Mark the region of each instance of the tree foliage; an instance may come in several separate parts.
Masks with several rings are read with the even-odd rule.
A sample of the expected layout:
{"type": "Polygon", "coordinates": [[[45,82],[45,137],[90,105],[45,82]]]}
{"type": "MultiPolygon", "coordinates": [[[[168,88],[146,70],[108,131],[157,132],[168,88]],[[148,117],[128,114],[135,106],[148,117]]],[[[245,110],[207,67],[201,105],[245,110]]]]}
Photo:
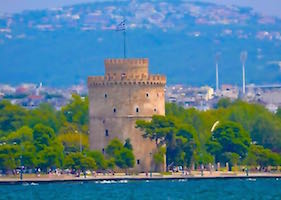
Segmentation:
{"type": "Polygon", "coordinates": [[[69,168],[73,170],[83,170],[83,171],[88,169],[92,170],[96,170],[97,168],[96,162],[95,161],[92,157],[88,157],[84,155],[79,152],[75,152],[77,153],[71,153],[67,155],[64,161],[64,167],[69,168]]]}
{"type": "Polygon", "coordinates": [[[134,167],[135,161],[134,155],[132,149],[125,147],[127,146],[131,146],[125,143],[124,146],[119,139],[114,139],[110,141],[106,149],[106,152],[108,156],[114,160],[115,165],[122,169],[125,169],[134,167]]]}
{"type": "MultiPolygon", "coordinates": [[[[198,153],[198,149],[199,143],[195,129],[191,125],[182,123],[174,118],[170,117],[160,116],[153,116],[151,121],[138,120],[136,123],[136,127],[141,129],[144,133],[143,132],[143,137],[148,138],[155,141],[158,147],[160,153],[160,148],[164,145],[166,146],[166,150],[167,164],[172,164],[176,165],[189,166],[197,153],[198,153]]],[[[159,154],[157,154],[156,161],[157,162],[164,159],[160,159],[159,154]]]]}
{"type": "Polygon", "coordinates": [[[241,157],[242,159],[246,157],[251,140],[249,134],[244,130],[242,126],[237,123],[231,122],[226,122],[221,124],[216,128],[207,144],[207,148],[210,153],[214,155],[217,162],[221,161],[226,162],[230,162],[234,164],[237,164],[236,160],[237,162],[241,157]]]}
{"type": "MultiPolygon", "coordinates": [[[[280,165],[281,145],[281,109],[279,108],[276,114],[271,113],[262,105],[248,103],[241,101],[231,101],[227,99],[221,99],[214,110],[200,111],[193,108],[188,109],[172,104],[166,104],[166,116],[153,116],[152,121],[137,121],[136,127],[143,131],[143,137],[153,140],[158,148],[153,155],[153,161],[160,166],[164,161],[165,155],[168,166],[174,165],[191,166],[191,164],[206,164],[216,162],[228,162],[232,165],[241,164],[264,167],[280,165]],[[218,124],[212,134],[211,129],[218,121],[218,124]]],[[[0,102],[0,170],[8,173],[22,165],[27,169],[40,168],[45,171],[54,168],[69,167],[75,170],[94,169],[112,169],[116,166],[122,169],[132,168],[136,162],[133,153],[133,146],[128,138],[124,143],[116,139],[110,142],[104,153],[97,151],[89,151],[88,130],[89,117],[88,112],[89,102],[87,97],[81,97],[74,94],[70,103],[58,111],[46,103],[32,110],[28,110],[4,100],[0,102]],[[80,135],[82,139],[82,153],[80,153],[80,135]]]]}

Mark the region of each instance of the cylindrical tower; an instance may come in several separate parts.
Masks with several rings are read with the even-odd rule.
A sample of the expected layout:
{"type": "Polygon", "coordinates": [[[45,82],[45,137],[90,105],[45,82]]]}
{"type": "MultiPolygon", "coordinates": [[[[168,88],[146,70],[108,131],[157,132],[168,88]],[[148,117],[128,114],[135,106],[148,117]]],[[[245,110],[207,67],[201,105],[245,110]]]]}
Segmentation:
{"type": "Polygon", "coordinates": [[[140,172],[145,172],[149,171],[155,167],[151,156],[157,149],[154,141],[148,139],[144,139],[140,130],[135,128],[135,122],[139,119],[150,120],[153,115],[165,115],[165,95],[164,90],[166,82],[166,77],[159,75],[149,75],[148,70],[148,59],[107,59],[105,62],[105,77],[88,77],[89,98],[90,104],[89,108],[90,122],[90,148],[98,150],[104,153],[106,147],[111,139],[117,138],[124,142],[129,137],[131,141],[136,161],[134,170],[140,172]]]}

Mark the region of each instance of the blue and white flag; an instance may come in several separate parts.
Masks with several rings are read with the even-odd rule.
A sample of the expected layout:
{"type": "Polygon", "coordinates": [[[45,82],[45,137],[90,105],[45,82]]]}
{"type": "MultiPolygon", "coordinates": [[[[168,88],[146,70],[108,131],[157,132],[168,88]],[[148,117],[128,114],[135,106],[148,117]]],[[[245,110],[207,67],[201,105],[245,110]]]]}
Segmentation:
{"type": "Polygon", "coordinates": [[[126,29],[126,20],[124,20],[117,26],[116,31],[125,31],[126,29]]]}

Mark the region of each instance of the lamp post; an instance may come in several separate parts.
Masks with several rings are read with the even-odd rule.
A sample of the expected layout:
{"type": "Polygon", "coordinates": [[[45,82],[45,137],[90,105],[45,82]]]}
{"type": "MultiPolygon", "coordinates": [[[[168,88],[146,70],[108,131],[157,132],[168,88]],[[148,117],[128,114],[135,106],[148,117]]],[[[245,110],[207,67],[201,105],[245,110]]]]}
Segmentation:
{"type": "MultiPolygon", "coordinates": [[[[79,145],[80,153],[82,153],[82,133],[80,130],[79,137],[79,145]]],[[[78,130],[75,130],[75,133],[78,133],[78,130]]]]}
{"type": "Polygon", "coordinates": [[[23,180],[23,172],[22,159],[22,155],[20,155],[20,180],[23,180]]]}
{"type": "Polygon", "coordinates": [[[150,157],[150,177],[152,177],[152,152],[149,153],[150,157]]]}
{"type": "Polygon", "coordinates": [[[79,133],[80,139],[80,153],[82,153],[82,132],[80,130],[80,135],[79,133]]]}
{"type": "MultiPolygon", "coordinates": [[[[23,147],[21,143],[20,145],[21,149],[20,160],[20,180],[23,180],[23,168],[22,161],[23,147]]],[[[12,144],[17,145],[17,143],[15,142],[12,144]]]]}

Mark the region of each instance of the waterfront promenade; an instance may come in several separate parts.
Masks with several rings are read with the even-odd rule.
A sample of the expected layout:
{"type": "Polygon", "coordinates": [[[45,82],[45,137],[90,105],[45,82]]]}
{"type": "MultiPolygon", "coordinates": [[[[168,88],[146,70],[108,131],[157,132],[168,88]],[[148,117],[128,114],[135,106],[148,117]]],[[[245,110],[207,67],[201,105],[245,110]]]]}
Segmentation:
{"type": "Polygon", "coordinates": [[[281,172],[275,173],[260,173],[254,172],[247,175],[243,172],[214,172],[212,173],[208,172],[204,172],[203,175],[197,171],[190,174],[192,175],[180,173],[174,173],[170,175],[163,175],[159,173],[153,173],[151,176],[150,174],[126,175],[121,173],[112,175],[113,174],[99,174],[94,176],[90,175],[77,177],[70,175],[43,175],[39,176],[33,175],[24,175],[22,180],[20,180],[19,176],[4,176],[0,177],[0,184],[9,184],[32,183],[38,183],[61,182],[85,181],[110,181],[133,180],[135,181],[140,180],[160,180],[183,179],[219,179],[242,178],[276,178],[281,179],[281,172]]]}

